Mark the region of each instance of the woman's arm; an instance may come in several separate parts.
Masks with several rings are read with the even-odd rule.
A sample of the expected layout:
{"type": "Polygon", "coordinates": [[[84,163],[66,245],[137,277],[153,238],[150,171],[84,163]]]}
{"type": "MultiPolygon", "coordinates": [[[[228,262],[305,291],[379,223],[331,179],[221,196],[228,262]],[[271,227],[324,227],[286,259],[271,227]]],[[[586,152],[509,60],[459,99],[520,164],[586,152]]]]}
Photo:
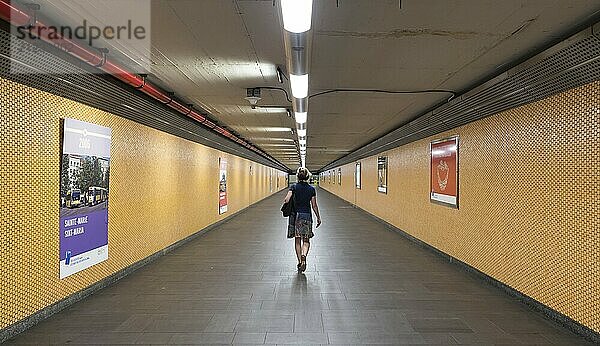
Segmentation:
{"type": "Polygon", "coordinates": [[[313,211],[314,211],[317,218],[317,223],[316,227],[318,227],[322,224],[319,209],[317,203],[316,196],[313,196],[311,199],[311,204],[313,211]]]}
{"type": "Polygon", "coordinates": [[[291,199],[292,195],[292,191],[291,190],[289,191],[288,192],[284,199],[284,203],[290,202],[288,201],[291,199]]]}

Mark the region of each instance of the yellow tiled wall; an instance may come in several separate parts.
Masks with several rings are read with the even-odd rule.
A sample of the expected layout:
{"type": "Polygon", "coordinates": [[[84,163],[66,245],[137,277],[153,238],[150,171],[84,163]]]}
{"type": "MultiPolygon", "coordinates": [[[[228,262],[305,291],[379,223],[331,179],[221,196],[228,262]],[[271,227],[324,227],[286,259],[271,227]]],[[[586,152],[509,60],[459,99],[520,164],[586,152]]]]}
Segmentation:
{"type": "Polygon", "coordinates": [[[342,167],[342,185],[330,183],[328,178],[321,181],[321,186],[410,234],[600,333],[600,82],[595,82],[534,103],[506,111],[433,137],[411,143],[378,155],[361,160],[362,170],[362,189],[356,190],[354,186],[354,163],[342,167]],[[431,203],[429,199],[429,142],[452,135],[460,135],[459,154],[459,210],[431,203]],[[377,193],[377,156],[388,155],[388,194],[377,193]]]}
{"type": "Polygon", "coordinates": [[[130,265],[275,192],[286,187],[286,173],[135,123],[117,116],[0,78],[0,177],[2,184],[0,195],[1,208],[0,217],[0,330],[130,265]],[[59,280],[59,191],[61,118],[74,118],[112,128],[109,222],[109,259],[63,280],[59,280]],[[223,215],[218,215],[219,156],[228,160],[228,191],[229,211],[223,215]]]}

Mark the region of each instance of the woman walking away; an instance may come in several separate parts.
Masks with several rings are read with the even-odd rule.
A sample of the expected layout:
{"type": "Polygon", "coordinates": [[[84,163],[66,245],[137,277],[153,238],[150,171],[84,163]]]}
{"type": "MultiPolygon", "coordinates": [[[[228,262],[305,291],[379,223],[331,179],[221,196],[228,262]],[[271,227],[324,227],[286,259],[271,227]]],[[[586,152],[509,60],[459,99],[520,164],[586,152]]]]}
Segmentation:
{"type": "Polygon", "coordinates": [[[312,220],[311,205],[317,219],[316,229],[321,225],[321,220],[316,198],[316,191],[308,182],[311,174],[308,169],[304,167],[300,167],[297,171],[297,177],[299,182],[291,186],[284,200],[285,203],[289,202],[291,198],[294,198],[295,206],[295,213],[290,214],[288,225],[288,238],[295,238],[295,249],[298,262],[298,271],[303,273],[306,269],[306,257],[309,251],[310,245],[310,240],[314,235],[312,229],[312,220]]]}

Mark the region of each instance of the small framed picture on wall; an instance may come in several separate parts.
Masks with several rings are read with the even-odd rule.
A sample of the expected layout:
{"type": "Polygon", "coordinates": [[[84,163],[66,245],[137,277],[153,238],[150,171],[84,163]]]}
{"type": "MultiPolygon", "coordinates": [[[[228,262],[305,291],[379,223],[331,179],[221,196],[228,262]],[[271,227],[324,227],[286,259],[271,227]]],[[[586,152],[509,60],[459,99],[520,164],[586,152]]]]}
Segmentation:
{"type": "Polygon", "coordinates": [[[355,168],[355,185],[356,189],[361,189],[361,163],[359,162],[357,162],[355,168]]]}
{"type": "Polygon", "coordinates": [[[387,194],[387,186],[388,164],[388,157],[386,156],[380,156],[382,157],[378,157],[377,165],[378,173],[378,192],[385,193],[387,194]]]}

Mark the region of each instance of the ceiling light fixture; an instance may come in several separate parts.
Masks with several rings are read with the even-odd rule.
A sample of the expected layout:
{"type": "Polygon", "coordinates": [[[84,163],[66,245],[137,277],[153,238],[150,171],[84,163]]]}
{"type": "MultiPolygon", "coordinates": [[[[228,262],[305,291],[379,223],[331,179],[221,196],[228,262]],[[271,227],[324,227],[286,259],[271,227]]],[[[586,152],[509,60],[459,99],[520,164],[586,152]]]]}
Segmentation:
{"type": "Polygon", "coordinates": [[[303,124],[307,122],[307,112],[296,112],[295,115],[295,119],[298,124],[303,124]]]}
{"type": "Polygon", "coordinates": [[[298,75],[290,74],[290,82],[292,91],[292,95],[296,98],[300,99],[308,97],[308,74],[298,75]]]}
{"type": "Polygon", "coordinates": [[[293,97],[291,101],[295,119],[297,123],[296,129],[302,155],[301,165],[305,165],[307,125],[308,93],[309,95],[309,69],[308,62],[310,54],[310,39],[308,34],[311,29],[312,23],[312,12],[313,0],[280,0],[281,15],[284,32],[284,42],[286,53],[286,62],[291,92],[293,97]]]}
{"type": "Polygon", "coordinates": [[[278,66],[277,65],[276,70],[277,79],[280,84],[284,82],[284,75],[280,67],[278,66]]]}
{"type": "Polygon", "coordinates": [[[284,29],[293,33],[302,33],[311,29],[312,13],[312,0],[281,0],[282,13],[284,25],[284,29]]]}

